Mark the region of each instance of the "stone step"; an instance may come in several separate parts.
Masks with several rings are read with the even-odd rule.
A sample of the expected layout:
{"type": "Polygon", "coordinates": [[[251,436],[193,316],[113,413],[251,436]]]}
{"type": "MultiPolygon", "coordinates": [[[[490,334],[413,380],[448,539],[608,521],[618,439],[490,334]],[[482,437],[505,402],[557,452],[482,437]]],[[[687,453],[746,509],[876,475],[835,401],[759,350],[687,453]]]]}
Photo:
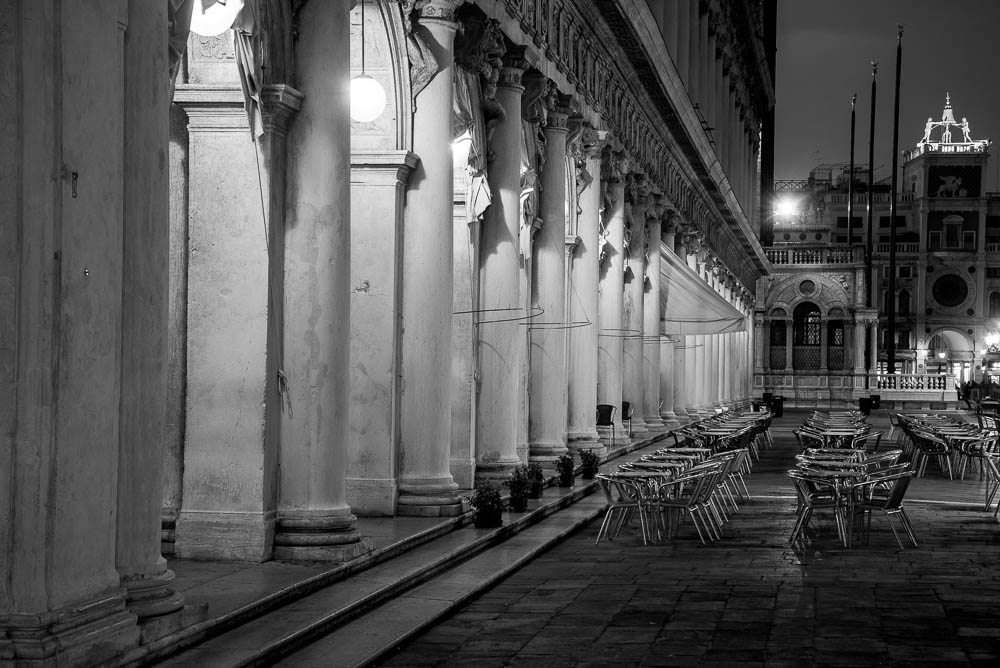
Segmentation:
{"type": "MultiPolygon", "coordinates": [[[[177,652],[156,666],[243,666],[268,664],[332,632],[353,628],[349,649],[359,656],[377,655],[392,648],[398,639],[408,637],[562,538],[601,512],[605,501],[592,496],[598,485],[580,479],[573,488],[549,488],[538,506],[525,513],[505,513],[505,525],[497,529],[477,529],[467,526],[419,545],[339,581],[243,620],[239,625],[205,630],[201,644],[177,652]],[[380,620],[380,615],[399,620],[392,625],[380,620]],[[389,644],[379,647],[382,638],[393,638],[389,644]]],[[[338,660],[327,661],[325,665],[353,665],[351,657],[345,657],[346,664],[338,660]]],[[[149,665],[149,659],[135,665],[149,665]]]]}

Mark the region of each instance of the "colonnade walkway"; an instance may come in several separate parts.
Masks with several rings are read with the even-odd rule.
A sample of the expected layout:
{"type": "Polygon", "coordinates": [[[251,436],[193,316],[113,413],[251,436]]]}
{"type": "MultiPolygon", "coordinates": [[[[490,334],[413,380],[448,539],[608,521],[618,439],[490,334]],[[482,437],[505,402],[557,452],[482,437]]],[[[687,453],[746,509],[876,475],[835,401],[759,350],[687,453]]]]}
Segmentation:
{"type": "MultiPolygon", "coordinates": [[[[668,666],[723,665],[731,666],[880,665],[912,666],[997,665],[1000,660],[1000,526],[983,507],[983,485],[976,475],[954,482],[934,468],[911,485],[905,503],[921,545],[900,551],[882,517],[873,519],[870,544],[843,549],[832,521],[818,513],[811,524],[816,528],[805,545],[791,546],[788,541],[794,520],[795,498],[785,474],[797,449],[792,433],[808,412],[794,409],[772,423],[775,448],[763,452],[748,483],[752,497],[726,527],[724,539],[703,547],[687,523],[673,542],[643,547],[637,528],[613,541],[594,544],[599,522],[593,522],[383,660],[384,666],[668,666]]],[[[306,650],[298,655],[298,667],[323,665],[320,654],[306,650]]],[[[888,414],[877,410],[869,422],[888,431],[888,414]]]]}
{"type": "MultiPolygon", "coordinates": [[[[195,619],[183,630],[131,657],[132,665],[199,666],[276,665],[297,667],[380,664],[391,666],[543,665],[547,666],[690,665],[713,662],[729,665],[941,665],[996,664],[1000,657],[1000,570],[996,569],[1000,527],[982,505],[983,485],[976,477],[952,482],[935,469],[911,485],[906,502],[921,547],[899,551],[883,520],[875,519],[870,543],[845,550],[839,545],[833,522],[818,515],[808,542],[794,547],[787,543],[794,519],[795,497],[785,473],[797,448],[792,433],[808,412],[792,409],[771,423],[776,447],[763,451],[748,481],[751,497],[726,527],[723,540],[703,547],[688,523],[673,542],[643,547],[638,527],[626,528],[615,541],[593,545],[605,504],[594,484],[579,480],[573,488],[551,488],[523,514],[507,514],[501,530],[481,530],[466,526],[468,518],[392,518],[359,520],[359,528],[373,537],[378,548],[372,559],[332,569],[329,565],[273,562],[259,564],[171,561],[195,619]]],[[[662,445],[660,438],[632,444],[636,451],[604,465],[604,469],[662,445]]],[[[888,431],[887,413],[877,411],[869,422],[888,431]]]]}

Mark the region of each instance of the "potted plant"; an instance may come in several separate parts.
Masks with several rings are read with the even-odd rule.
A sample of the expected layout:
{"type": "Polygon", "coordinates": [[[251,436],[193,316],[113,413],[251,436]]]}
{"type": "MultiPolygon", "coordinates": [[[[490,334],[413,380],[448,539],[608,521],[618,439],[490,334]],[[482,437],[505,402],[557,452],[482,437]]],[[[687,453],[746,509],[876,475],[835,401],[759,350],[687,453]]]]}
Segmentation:
{"type": "Polygon", "coordinates": [[[534,499],[538,499],[542,497],[545,485],[545,476],[542,467],[536,463],[529,463],[527,466],[527,473],[530,483],[529,498],[534,499]]]}
{"type": "Polygon", "coordinates": [[[558,457],[556,468],[559,475],[559,487],[568,487],[573,486],[575,479],[575,465],[572,453],[567,453],[558,457]]]}
{"type": "Polygon", "coordinates": [[[503,504],[499,487],[489,482],[484,482],[477,486],[470,500],[470,505],[476,510],[474,524],[476,528],[487,528],[498,527],[502,525],[503,504]]]}
{"type": "Polygon", "coordinates": [[[527,503],[532,482],[529,476],[527,466],[522,465],[515,468],[512,472],[509,478],[505,483],[510,492],[510,509],[514,512],[525,512],[527,508],[527,503]]]}
{"type": "Polygon", "coordinates": [[[579,450],[581,462],[581,477],[588,480],[594,478],[598,472],[600,460],[598,455],[592,450],[579,450]]]}

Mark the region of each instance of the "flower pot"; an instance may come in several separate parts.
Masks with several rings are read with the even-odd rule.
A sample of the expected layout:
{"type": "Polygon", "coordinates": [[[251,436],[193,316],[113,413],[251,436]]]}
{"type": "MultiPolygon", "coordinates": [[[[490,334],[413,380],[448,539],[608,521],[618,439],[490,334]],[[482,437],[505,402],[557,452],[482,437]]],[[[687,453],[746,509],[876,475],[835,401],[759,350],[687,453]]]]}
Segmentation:
{"type": "Polygon", "coordinates": [[[573,487],[575,480],[575,475],[569,474],[571,475],[560,474],[558,483],[560,487],[573,487]]]}
{"type": "Polygon", "coordinates": [[[473,525],[477,528],[491,528],[500,527],[503,522],[502,516],[503,508],[491,508],[487,509],[481,509],[476,511],[473,525]]]}
{"type": "Polygon", "coordinates": [[[527,509],[528,495],[520,495],[514,496],[513,494],[510,498],[510,510],[514,512],[524,513],[527,509]]]}
{"type": "Polygon", "coordinates": [[[544,489],[544,484],[540,482],[532,483],[529,491],[528,498],[533,499],[539,499],[543,497],[544,489]]]}
{"type": "Polygon", "coordinates": [[[593,480],[598,472],[598,468],[589,469],[591,468],[583,468],[581,472],[581,477],[586,480],[593,480]]]}

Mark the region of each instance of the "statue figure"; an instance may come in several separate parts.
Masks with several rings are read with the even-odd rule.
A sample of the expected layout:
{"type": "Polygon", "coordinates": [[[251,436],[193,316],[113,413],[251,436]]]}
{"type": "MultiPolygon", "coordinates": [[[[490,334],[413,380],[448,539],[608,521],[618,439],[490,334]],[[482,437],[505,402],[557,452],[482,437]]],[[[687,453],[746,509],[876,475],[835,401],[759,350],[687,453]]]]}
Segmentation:
{"type": "Polygon", "coordinates": [[[936,197],[953,197],[958,195],[962,181],[962,177],[952,176],[944,176],[939,177],[943,182],[938,188],[935,194],[936,197]]]}
{"type": "Polygon", "coordinates": [[[966,117],[962,117],[962,121],[959,125],[963,132],[963,141],[966,143],[973,143],[970,134],[971,131],[966,117]]]}
{"type": "Polygon", "coordinates": [[[919,143],[926,143],[930,142],[930,135],[933,128],[935,124],[930,116],[925,124],[923,140],[919,143]]]}

